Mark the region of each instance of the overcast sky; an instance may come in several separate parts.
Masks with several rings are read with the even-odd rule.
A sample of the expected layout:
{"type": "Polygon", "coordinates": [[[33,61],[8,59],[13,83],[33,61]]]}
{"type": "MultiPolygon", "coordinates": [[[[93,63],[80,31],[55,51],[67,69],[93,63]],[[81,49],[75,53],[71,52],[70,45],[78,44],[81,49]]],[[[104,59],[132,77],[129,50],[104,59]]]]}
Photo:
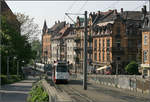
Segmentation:
{"type": "MultiPolygon", "coordinates": [[[[72,23],[69,18],[68,19],[65,15],[66,12],[73,13],[84,13],[85,10],[87,10],[89,14],[89,12],[106,11],[110,9],[117,9],[119,13],[121,8],[123,8],[125,12],[126,11],[141,11],[141,7],[142,9],[143,5],[147,5],[148,6],[147,9],[148,11],[149,5],[148,0],[138,1],[123,1],[117,0],[119,1],[6,1],[11,10],[15,13],[16,12],[24,13],[24,14],[28,15],[33,18],[35,18],[35,24],[36,22],[39,26],[41,30],[45,19],[47,22],[47,24],[49,28],[58,20],[63,21],[65,20],[72,23]]],[[[71,16],[74,20],[75,20],[75,16],[71,16]]]]}

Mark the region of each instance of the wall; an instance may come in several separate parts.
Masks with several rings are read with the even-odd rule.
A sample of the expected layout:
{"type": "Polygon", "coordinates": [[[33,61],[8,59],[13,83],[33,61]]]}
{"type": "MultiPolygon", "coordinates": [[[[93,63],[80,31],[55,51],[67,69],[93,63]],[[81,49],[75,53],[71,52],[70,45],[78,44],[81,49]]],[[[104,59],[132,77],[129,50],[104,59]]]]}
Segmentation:
{"type": "Polygon", "coordinates": [[[109,86],[123,89],[132,91],[137,92],[144,94],[150,94],[150,79],[146,78],[148,79],[142,79],[141,76],[129,75],[117,75],[119,76],[113,75],[89,75],[88,78],[89,80],[95,82],[93,83],[101,84],[109,86]]]}

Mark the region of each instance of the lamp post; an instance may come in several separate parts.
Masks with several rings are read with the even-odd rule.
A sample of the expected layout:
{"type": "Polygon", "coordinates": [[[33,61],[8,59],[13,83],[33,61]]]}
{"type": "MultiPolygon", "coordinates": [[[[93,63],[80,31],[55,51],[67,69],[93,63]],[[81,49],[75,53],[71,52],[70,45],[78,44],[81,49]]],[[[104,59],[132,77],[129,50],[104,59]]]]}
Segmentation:
{"type": "Polygon", "coordinates": [[[83,89],[86,90],[87,90],[87,12],[86,10],[84,14],[77,14],[69,13],[65,13],[75,24],[75,22],[69,15],[69,14],[74,15],[84,15],[85,16],[84,27],[84,61],[83,66],[84,64],[83,78],[83,89]]]}
{"type": "Polygon", "coordinates": [[[17,62],[17,76],[19,76],[19,59],[17,62]]]}
{"type": "Polygon", "coordinates": [[[7,56],[7,77],[9,77],[9,56],[7,56]]]}
{"type": "Polygon", "coordinates": [[[13,59],[13,68],[15,68],[15,64],[14,64],[16,59],[18,58],[14,56],[13,59]]]}

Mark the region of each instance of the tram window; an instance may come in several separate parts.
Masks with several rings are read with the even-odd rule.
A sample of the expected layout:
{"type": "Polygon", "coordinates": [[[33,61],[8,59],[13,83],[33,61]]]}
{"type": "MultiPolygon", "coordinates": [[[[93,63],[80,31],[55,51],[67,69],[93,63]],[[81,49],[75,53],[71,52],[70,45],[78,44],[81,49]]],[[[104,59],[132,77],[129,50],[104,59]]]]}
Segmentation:
{"type": "Polygon", "coordinates": [[[57,66],[57,72],[67,72],[68,70],[67,71],[67,66],[57,66]]]}

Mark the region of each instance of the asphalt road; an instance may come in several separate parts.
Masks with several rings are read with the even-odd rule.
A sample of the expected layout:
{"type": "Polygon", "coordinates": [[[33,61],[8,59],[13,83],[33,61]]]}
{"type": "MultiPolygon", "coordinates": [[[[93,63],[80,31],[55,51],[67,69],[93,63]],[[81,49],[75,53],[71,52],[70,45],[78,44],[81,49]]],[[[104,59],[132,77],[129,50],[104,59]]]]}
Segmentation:
{"type": "Polygon", "coordinates": [[[31,77],[29,77],[28,80],[24,80],[16,83],[2,86],[1,90],[0,91],[0,102],[27,102],[26,99],[27,101],[28,94],[32,87],[32,83],[36,81],[37,78],[31,77]]]}
{"type": "Polygon", "coordinates": [[[134,95],[128,93],[123,90],[115,88],[112,88],[100,85],[95,84],[91,82],[88,83],[88,90],[83,90],[82,81],[83,80],[75,79],[71,79],[69,82],[69,84],[59,84],[55,85],[55,86],[58,92],[59,91],[64,91],[68,93],[70,95],[74,102],[150,102],[150,96],[149,98],[145,97],[134,96],[134,95]]]}

